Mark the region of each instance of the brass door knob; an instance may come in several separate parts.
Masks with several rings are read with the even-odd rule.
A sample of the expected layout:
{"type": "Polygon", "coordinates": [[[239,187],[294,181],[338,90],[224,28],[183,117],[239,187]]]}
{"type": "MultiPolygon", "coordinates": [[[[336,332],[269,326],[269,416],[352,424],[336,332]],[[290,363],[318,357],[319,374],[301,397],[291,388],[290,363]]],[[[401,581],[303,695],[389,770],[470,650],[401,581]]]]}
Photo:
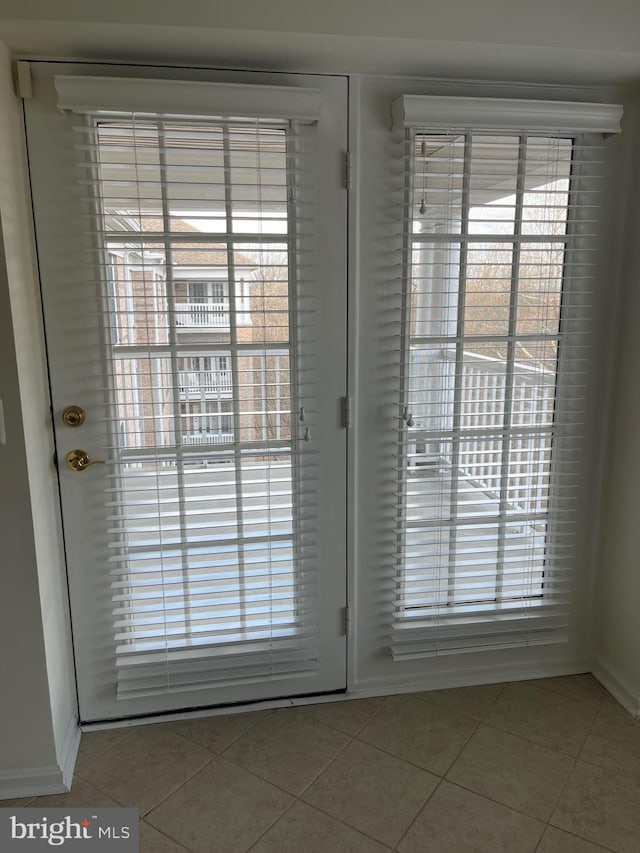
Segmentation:
{"type": "Polygon", "coordinates": [[[83,409],[74,405],[66,407],[63,411],[62,416],[63,423],[67,426],[73,428],[81,426],[86,421],[86,414],[83,409]]]}
{"type": "Polygon", "coordinates": [[[69,452],[66,456],[66,463],[68,468],[74,471],[82,471],[91,466],[97,464],[106,464],[104,460],[92,460],[87,452],[80,449],[76,449],[69,452]]]}

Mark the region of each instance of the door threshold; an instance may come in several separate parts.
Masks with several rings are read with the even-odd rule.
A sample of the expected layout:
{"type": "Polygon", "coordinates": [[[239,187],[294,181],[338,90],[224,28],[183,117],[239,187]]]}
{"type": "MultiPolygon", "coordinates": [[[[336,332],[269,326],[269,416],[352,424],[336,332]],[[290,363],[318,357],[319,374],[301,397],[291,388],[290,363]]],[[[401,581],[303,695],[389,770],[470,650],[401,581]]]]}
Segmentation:
{"type": "Polygon", "coordinates": [[[82,732],[89,732],[167,722],[171,722],[240,713],[259,710],[268,710],[337,701],[347,698],[347,687],[341,689],[319,693],[310,693],[240,702],[190,707],[175,711],[159,712],[135,716],[126,716],[96,721],[79,721],[82,732]]]}

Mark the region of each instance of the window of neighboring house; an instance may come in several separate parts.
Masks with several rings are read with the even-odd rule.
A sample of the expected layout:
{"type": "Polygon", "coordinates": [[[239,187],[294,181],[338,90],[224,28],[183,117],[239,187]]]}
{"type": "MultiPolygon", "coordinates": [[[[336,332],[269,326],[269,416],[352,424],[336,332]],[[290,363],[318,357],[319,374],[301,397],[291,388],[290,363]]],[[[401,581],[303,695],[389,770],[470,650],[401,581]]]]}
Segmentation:
{"type": "Polygon", "coordinates": [[[195,329],[203,327],[222,327],[227,328],[229,324],[229,310],[228,287],[226,281],[204,281],[177,281],[176,285],[181,288],[183,293],[186,285],[186,309],[184,301],[185,297],[178,297],[177,313],[176,320],[178,326],[189,327],[195,329]]]}
{"type": "Polygon", "coordinates": [[[209,371],[214,370],[223,372],[228,370],[228,356],[197,356],[191,358],[191,368],[195,371],[209,371]]]}
{"type": "Polygon", "coordinates": [[[188,293],[189,301],[194,304],[204,304],[208,303],[215,304],[223,304],[225,297],[225,283],[221,281],[190,281],[188,284],[188,293]]]}
{"type": "Polygon", "coordinates": [[[183,443],[187,445],[206,442],[219,443],[227,443],[233,441],[233,415],[230,401],[216,400],[206,400],[204,401],[187,402],[182,404],[183,434],[183,443]]]}
{"type": "Polygon", "coordinates": [[[109,304],[109,311],[110,321],[109,325],[111,340],[111,344],[115,345],[120,343],[120,319],[117,266],[119,258],[112,253],[109,252],[107,266],[107,292],[109,304]]]}

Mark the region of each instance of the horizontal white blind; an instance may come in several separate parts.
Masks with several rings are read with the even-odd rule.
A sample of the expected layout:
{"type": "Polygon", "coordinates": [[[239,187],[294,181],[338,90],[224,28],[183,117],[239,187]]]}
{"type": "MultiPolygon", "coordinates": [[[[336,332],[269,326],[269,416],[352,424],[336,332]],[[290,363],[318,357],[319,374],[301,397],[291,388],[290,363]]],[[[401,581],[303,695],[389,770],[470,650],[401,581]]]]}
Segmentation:
{"type": "Polygon", "coordinates": [[[315,557],[314,375],[307,324],[311,311],[310,268],[301,232],[311,227],[313,188],[306,167],[313,130],[285,118],[264,120],[251,115],[230,119],[155,116],[93,111],[77,116],[76,137],[80,190],[86,200],[86,230],[94,237],[91,257],[77,259],[92,271],[85,296],[103,328],[103,378],[109,436],[106,502],[110,536],[109,591],[112,600],[114,649],[120,697],[285,678],[317,670],[317,575],[315,557]]]}
{"type": "Polygon", "coordinates": [[[406,131],[402,175],[405,183],[403,306],[398,332],[399,410],[397,439],[398,477],[397,543],[391,648],[394,659],[564,640],[571,598],[575,486],[585,380],[584,372],[598,199],[599,136],[549,133],[435,130],[420,125],[406,131]]]}

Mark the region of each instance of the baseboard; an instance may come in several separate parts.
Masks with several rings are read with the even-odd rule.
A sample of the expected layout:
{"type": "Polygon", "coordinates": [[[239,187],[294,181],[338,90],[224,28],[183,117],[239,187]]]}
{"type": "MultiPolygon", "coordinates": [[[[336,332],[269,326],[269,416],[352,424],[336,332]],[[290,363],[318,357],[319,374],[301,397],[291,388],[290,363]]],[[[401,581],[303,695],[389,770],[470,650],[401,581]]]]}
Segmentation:
{"type": "Polygon", "coordinates": [[[591,671],[591,664],[586,660],[569,659],[564,661],[487,665],[439,673],[432,673],[419,679],[400,676],[396,679],[367,679],[356,683],[349,690],[346,698],[362,698],[383,695],[435,690],[552,677],[585,673],[591,671]]]}
{"type": "Polygon", "coordinates": [[[62,749],[59,758],[59,763],[62,774],[63,783],[66,787],[66,790],[70,790],[81,737],[81,730],[78,724],[78,719],[74,716],[69,719],[62,749]]]}
{"type": "Polygon", "coordinates": [[[637,720],[640,716],[640,694],[618,673],[611,666],[608,662],[599,657],[592,663],[591,671],[594,676],[631,715],[637,720]]]}
{"type": "Polygon", "coordinates": [[[81,733],[77,720],[74,716],[69,720],[60,754],[60,763],[52,766],[19,770],[0,771],[0,800],[64,793],[70,791],[81,733]]]}
{"type": "Polygon", "coordinates": [[[64,784],[62,771],[58,765],[48,767],[36,768],[25,770],[4,771],[0,772],[0,800],[51,794],[64,793],[70,789],[64,784]]]}
{"type": "Polygon", "coordinates": [[[351,686],[343,693],[320,694],[236,705],[232,707],[213,708],[178,712],[119,721],[83,724],[81,729],[87,732],[173,721],[181,721],[198,718],[288,707],[350,700],[388,695],[506,682],[584,673],[591,671],[591,661],[574,659],[542,663],[478,666],[464,670],[430,675],[418,680],[407,680],[405,675],[395,679],[385,678],[362,681],[351,686]]]}

